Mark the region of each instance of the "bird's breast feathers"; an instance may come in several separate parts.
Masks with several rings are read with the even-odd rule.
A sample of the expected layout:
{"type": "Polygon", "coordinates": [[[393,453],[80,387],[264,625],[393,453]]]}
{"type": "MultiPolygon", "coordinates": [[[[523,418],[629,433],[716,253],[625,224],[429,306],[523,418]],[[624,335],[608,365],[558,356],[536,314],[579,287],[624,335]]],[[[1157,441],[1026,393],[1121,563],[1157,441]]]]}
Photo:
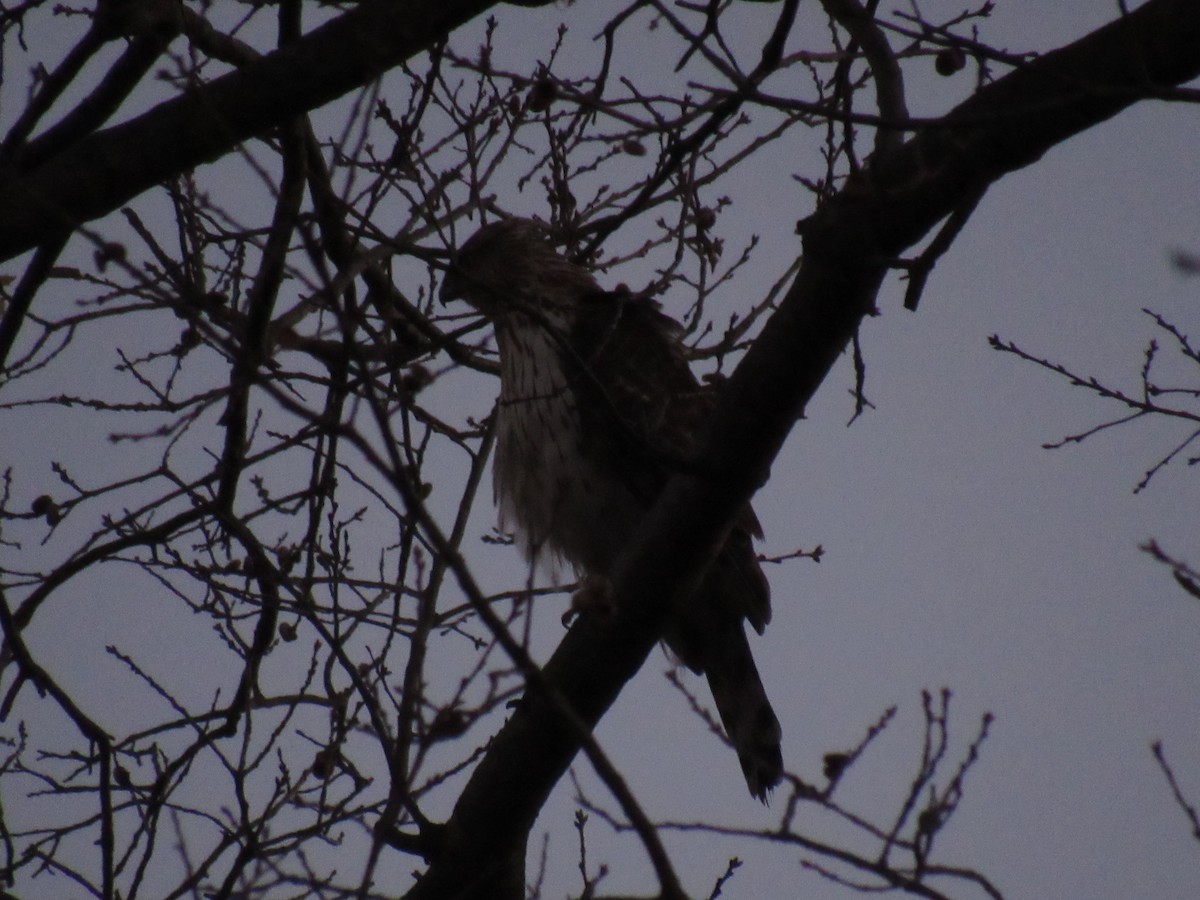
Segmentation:
{"type": "Polygon", "coordinates": [[[497,414],[497,441],[495,450],[494,485],[503,528],[513,528],[527,557],[551,564],[562,559],[588,572],[606,572],[643,510],[631,493],[605,470],[587,443],[596,438],[585,433],[579,410],[578,377],[572,378],[564,356],[568,352],[558,334],[532,324],[528,327],[506,327],[498,332],[501,360],[501,389],[497,414]]]}

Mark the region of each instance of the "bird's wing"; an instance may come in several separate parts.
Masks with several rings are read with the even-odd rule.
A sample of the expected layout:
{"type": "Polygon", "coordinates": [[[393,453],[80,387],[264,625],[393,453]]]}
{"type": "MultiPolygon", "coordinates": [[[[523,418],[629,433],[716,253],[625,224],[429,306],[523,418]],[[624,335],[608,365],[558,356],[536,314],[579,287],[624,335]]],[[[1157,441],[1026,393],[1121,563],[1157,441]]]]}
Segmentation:
{"type": "MultiPolygon", "coordinates": [[[[681,328],[650,299],[625,292],[603,292],[588,297],[581,303],[565,352],[573,357],[582,429],[596,443],[592,449],[649,509],[672,473],[687,470],[716,402],[715,390],[701,386],[690,369],[680,341],[681,328]]],[[[722,552],[714,562],[710,577],[726,581],[737,600],[738,611],[760,633],[770,619],[769,588],[753,552],[752,539],[761,536],[761,526],[749,503],[737,516],[722,552]]]]}

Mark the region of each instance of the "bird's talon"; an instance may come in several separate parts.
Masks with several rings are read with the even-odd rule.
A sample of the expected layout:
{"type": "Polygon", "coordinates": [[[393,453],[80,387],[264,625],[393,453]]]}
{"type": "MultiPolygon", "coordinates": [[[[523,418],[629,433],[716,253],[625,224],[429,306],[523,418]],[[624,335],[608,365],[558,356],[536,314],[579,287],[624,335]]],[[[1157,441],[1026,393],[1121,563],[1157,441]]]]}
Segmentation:
{"type": "Polygon", "coordinates": [[[607,618],[615,614],[616,609],[613,586],[607,578],[597,575],[588,575],[577,590],[572,594],[570,607],[563,617],[564,626],[577,614],[600,615],[607,618]]]}

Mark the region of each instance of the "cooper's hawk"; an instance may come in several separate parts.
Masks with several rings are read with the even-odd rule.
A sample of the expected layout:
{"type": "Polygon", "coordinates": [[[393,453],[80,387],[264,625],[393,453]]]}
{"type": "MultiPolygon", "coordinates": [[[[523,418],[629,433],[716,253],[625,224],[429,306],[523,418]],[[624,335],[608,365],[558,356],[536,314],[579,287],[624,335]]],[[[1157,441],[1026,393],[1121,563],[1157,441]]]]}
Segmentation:
{"type": "MultiPolygon", "coordinates": [[[[654,502],[673,470],[687,460],[712,399],[692,375],[680,345],[680,328],[649,299],[625,291],[605,292],[587,271],[557,253],[543,227],[529,220],[509,219],[484,226],[459,251],[441,289],[442,300],[463,298],[494,323],[500,357],[501,381],[493,480],[502,523],[516,526],[522,547],[531,561],[543,553],[567,560],[585,575],[608,577],[629,535],[654,502]]],[[[760,524],[747,504],[697,590],[673,616],[664,641],[689,668],[706,675],[721,721],[737,751],[751,794],[762,800],[781,777],[780,726],[764,691],[744,630],[745,619],[761,634],[770,617],[769,589],[752,549],[752,536],[761,536],[760,524]]]]}

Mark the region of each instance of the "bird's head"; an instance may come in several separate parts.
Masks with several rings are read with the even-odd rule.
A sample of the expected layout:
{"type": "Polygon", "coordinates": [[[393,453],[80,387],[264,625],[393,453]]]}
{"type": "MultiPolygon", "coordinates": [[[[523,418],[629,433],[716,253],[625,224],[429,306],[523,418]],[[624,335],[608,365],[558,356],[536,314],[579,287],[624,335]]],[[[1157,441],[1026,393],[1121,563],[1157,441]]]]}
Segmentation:
{"type": "Polygon", "coordinates": [[[552,312],[551,307],[568,305],[581,293],[596,292],[597,286],[590,274],[558,253],[546,226],[530,219],[508,218],[485,225],[454,253],[439,293],[442,303],[461,298],[490,319],[501,320],[511,313],[523,309],[539,313],[552,312]]]}

